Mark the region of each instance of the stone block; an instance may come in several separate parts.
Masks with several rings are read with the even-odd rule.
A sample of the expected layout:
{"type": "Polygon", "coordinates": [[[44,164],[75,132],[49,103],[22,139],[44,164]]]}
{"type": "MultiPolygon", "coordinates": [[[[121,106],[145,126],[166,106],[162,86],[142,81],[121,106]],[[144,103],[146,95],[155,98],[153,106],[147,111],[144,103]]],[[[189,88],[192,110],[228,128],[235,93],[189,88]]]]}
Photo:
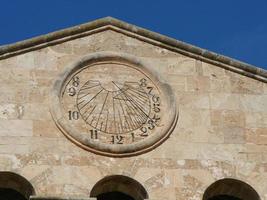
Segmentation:
{"type": "Polygon", "coordinates": [[[199,95],[189,92],[184,92],[186,93],[180,92],[178,92],[177,94],[176,92],[177,102],[179,106],[180,107],[184,107],[194,109],[210,109],[210,102],[209,95],[205,94],[197,94],[199,95]]]}
{"type": "Polygon", "coordinates": [[[236,127],[225,127],[220,130],[223,132],[224,136],[224,143],[229,144],[241,144],[245,143],[245,133],[244,128],[236,127]]]}
{"type": "Polygon", "coordinates": [[[206,93],[210,92],[210,78],[206,76],[187,76],[187,91],[189,92],[202,93],[206,93]]]}
{"type": "Polygon", "coordinates": [[[34,120],[32,121],[33,127],[33,135],[39,137],[50,137],[55,138],[60,137],[64,137],[61,131],[59,131],[58,127],[56,125],[53,120],[34,120]]]}
{"type": "Polygon", "coordinates": [[[248,78],[244,76],[242,76],[232,72],[226,71],[226,76],[230,78],[231,90],[233,93],[250,94],[262,94],[263,92],[263,83],[259,81],[248,78]]]}
{"type": "Polygon", "coordinates": [[[213,93],[215,94],[210,94],[210,99],[211,109],[217,110],[215,109],[228,110],[240,110],[240,99],[238,94],[220,93],[213,93]]]}
{"type": "Polygon", "coordinates": [[[33,136],[33,124],[31,120],[0,120],[0,128],[1,126],[0,132],[0,136],[6,136],[11,137],[16,136],[21,137],[25,136],[28,137],[33,136]]]}
{"type": "Polygon", "coordinates": [[[267,113],[267,95],[240,95],[241,107],[242,110],[250,112],[262,112],[267,113]]]}
{"type": "Polygon", "coordinates": [[[245,125],[245,113],[241,111],[227,110],[212,110],[211,113],[211,125],[224,127],[226,126],[230,127],[234,126],[239,127],[244,127],[245,125]]]}
{"type": "Polygon", "coordinates": [[[224,78],[225,76],[225,71],[224,69],[214,65],[204,62],[202,62],[203,74],[204,76],[215,77],[219,77],[224,78]]]}

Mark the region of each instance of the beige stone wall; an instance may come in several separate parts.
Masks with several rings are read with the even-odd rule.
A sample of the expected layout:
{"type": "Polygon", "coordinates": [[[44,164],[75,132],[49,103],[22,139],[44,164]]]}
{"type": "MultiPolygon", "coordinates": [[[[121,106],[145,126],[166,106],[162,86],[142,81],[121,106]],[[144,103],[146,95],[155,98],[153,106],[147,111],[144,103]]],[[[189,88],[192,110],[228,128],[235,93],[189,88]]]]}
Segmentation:
{"type": "Polygon", "coordinates": [[[121,174],[131,177],[140,182],[146,189],[151,199],[200,200],[206,188],[215,181],[224,178],[229,177],[241,180],[252,186],[259,194],[262,200],[267,200],[267,84],[182,55],[146,43],[110,30],[102,32],[89,36],[5,59],[0,61],[0,171],[12,171],[25,177],[33,184],[37,195],[69,196],[89,196],[91,189],[97,181],[108,175],[121,174]],[[128,53],[136,56],[159,72],[169,83],[175,92],[179,111],[179,117],[177,125],[170,138],[154,150],[141,155],[128,158],[113,158],[96,155],[80,148],[65,138],[56,126],[49,112],[49,97],[53,82],[56,77],[68,65],[87,54],[101,51],[111,51],[128,53]]]}

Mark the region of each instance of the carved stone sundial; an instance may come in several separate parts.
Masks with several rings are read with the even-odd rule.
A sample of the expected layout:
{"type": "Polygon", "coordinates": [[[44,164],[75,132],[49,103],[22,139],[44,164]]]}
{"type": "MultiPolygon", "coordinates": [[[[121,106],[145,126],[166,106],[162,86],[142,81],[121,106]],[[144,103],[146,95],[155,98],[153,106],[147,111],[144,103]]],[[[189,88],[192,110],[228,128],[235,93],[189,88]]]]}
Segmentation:
{"type": "Polygon", "coordinates": [[[162,82],[162,78],[160,77],[139,60],[133,56],[109,52],[103,52],[90,55],[75,63],[65,70],[63,74],[59,76],[55,83],[51,100],[51,111],[54,119],[59,127],[67,137],[80,146],[88,150],[104,155],[121,157],[135,155],[153,149],[168,137],[175,125],[177,118],[175,102],[173,94],[170,88],[167,84],[162,82]]]}

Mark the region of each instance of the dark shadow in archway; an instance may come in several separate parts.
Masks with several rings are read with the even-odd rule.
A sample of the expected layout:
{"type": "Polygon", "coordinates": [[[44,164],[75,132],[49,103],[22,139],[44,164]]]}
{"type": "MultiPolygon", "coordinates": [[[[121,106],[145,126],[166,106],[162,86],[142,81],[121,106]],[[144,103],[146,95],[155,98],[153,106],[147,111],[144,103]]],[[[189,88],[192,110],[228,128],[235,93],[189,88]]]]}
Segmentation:
{"type": "Polygon", "coordinates": [[[14,189],[4,188],[0,188],[0,199],[3,200],[27,200],[24,196],[15,190],[14,189]]]}
{"type": "Polygon", "coordinates": [[[227,178],[226,179],[222,179],[215,182],[208,187],[205,192],[203,196],[203,200],[260,200],[260,198],[258,194],[251,186],[246,183],[239,180],[227,178]]]}
{"type": "Polygon", "coordinates": [[[120,175],[112,175],[114,176],[109,176],[104,178],[97,182],[93,188],[92,189],[90,195],[91,197],[95,197],[99,200],[141,200],[148,199],[148,195],[145,189],[140,183],[133,179],[129,177],[120,175]]]}
{"type": "Polygon", "coordinates": [[[0,172],[0,199],[7,200],[25,200],[29,199],[30,196],[35,194],[34,189],[30,182],[28,180],[21,176],[15,173],[11,172],[0,172]]]}
{"type": "Polygon", "coordinates": [[[219,195],[209,198],[209,200],[243,200],[241,199],[233,196],[225,195],[219,195]]]}
{"type": "Polygon", "coordinates": [[[104,193],[97,196],[97,200],[135,200],[132,197],[126,194],[119,192],[106,192],[108,193],[104,193]]]}

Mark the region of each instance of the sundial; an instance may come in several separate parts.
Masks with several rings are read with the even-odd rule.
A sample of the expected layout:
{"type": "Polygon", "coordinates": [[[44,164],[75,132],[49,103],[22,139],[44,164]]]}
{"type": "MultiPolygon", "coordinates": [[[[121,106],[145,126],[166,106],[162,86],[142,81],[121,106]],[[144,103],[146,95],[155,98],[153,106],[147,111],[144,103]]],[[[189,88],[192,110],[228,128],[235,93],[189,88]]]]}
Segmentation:
{"type": "Polygon", "coordinates": [[[153,149],[165,140],[173,130],[177,119],[177,115],[174,97],[171,89],[167,84],[162,82],[162,78],[150,68],[135,57],[127,54],[121,54],[110,52],[102,52],[89,55],[69,66],[58,78],[55,83],[52,93],[51,104],[51,109],[53,117],[57,125],[68,138],[80,146],[88,150],[99,154],[118,157],[135,155],[153,149]]]}

